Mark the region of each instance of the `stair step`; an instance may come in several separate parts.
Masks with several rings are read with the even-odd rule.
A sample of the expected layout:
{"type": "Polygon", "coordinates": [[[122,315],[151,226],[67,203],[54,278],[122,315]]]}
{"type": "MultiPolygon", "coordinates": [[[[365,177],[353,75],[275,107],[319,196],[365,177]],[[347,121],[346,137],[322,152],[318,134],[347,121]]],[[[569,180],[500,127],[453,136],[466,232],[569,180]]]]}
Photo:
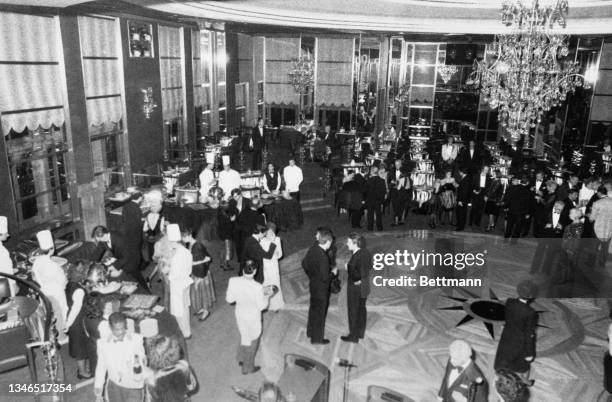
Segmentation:
{"type": "Polygon", "coordinates": [[[317,197],[319,198],[306,198],[308,199],[301,198],[300,201],[301,204],[307,204],[319,202],[326,200],[322,197],[317,197]]]}
{"type": "Polygon", "coordinates": [[[311,206],[303,208],[302,209],[303,212],[311,211],[316,210],[327,209],[331,209],[332,207],[331,205],[325,204],[327,205],[311,206]]]}

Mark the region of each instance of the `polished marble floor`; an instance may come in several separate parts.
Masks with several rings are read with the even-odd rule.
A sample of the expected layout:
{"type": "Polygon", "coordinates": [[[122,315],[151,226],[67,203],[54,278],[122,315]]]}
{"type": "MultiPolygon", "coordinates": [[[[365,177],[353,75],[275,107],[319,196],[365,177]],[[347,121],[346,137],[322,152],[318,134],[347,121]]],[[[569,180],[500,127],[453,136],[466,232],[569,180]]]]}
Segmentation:
{"type": "MultiPolygon", "coordinates": [[[[374,253],[408,249],[412,251],[479,252],[486,250],[486,268],[462,270],[460,276],[483,278],[483,287],[459,288],[373,287],[368,303],[368,324],[365,339],[358,344],[343,343],[339,337],[347,332],[345,289],[338,295],[333,296],[327,320],[326,335],[332,342],[325,346],[312,346],[305,334],[308,304],[307,278],[299,265],[306,249],[294,253],[281,261],[283,292],[288,305],[285,311],[266,314],[264,334],[260,355],[264,375],[271,380],[277,379],[282,371],[282,356],[286,353],[297,353],[317,360],[331,367],[332,377],[330,402],[342,401],[344,369],[337,365],[338,359],[346,359],[359,366],[350,373],[350,401],[366,401],[368,385],[380,385],[402,393],[417,401],[435,401],[447,358],[447,346],[455,339],[465,339],[473,346],[476,361],[491,382],[493,375],[492,365],[502,324],[493,322],[488,329],[478,317],[465,319],[469,311],[461,307],[476,299],[505,299],[513,296],[516,284],[522,279],[543,280],[530,274],[531,259],[537,246],[533,239],[521,240],[518,245],[508,245],[501,238],[479,233],[458,236],[450,232],[421,230],[368,233],[368,248],[374,253]]],[[[600,298],[576,298],[570,299],[540,298],[533,305],[540,314],[536,362],[532,366],[532,377],[536,380],[531,392],[531,401],[597,401],[602,391],[602,358],[607,346],[606,334],[609,323],[607,300],[600,298]]],[[[438,273],[440,268],[424,267],[411,272],[390,266],[377,272],[384,276],[403,275],[416,276],[431,268],[438,273]]],[[[348,251],[339,238],[338,266],[343,267],[348,258],[348,251]]]]}

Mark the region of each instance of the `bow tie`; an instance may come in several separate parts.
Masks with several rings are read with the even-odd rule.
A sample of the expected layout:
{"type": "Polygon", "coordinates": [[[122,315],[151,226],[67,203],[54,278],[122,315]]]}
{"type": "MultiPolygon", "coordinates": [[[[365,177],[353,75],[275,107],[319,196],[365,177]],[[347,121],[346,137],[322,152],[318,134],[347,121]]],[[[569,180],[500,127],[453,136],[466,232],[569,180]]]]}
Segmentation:
{"type": "Polygon", "coordinates": [[[451,370],[456,370],[460,372],[464,369],[463,368],[462,366],[456,366],[451,364],[451,370]]]}

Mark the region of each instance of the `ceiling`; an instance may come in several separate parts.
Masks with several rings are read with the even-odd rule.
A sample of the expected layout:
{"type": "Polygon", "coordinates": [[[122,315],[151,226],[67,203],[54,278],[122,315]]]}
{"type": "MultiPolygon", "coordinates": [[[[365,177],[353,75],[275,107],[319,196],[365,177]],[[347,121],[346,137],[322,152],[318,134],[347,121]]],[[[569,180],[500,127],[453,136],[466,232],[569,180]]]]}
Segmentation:
{"type": "MultiPolygon", "coordinates": [[[[379,32],[484,34],[500,33],[508,30],[500,22],[499,11],[502,0],[229,0],[207,1],[169,0],[124,0],[130,3],[189,19],[219,20],[237,23],[257,24],[298,29],[315,29],[339,31],[379,32]]],[[[569,34],[612,34],[612,0],[569,0],[570,11],[565,31],[569,34]]],[[[0,0],[0,4],[27,6],[63,7],[88,2],[76,0],[0,0]]]]}

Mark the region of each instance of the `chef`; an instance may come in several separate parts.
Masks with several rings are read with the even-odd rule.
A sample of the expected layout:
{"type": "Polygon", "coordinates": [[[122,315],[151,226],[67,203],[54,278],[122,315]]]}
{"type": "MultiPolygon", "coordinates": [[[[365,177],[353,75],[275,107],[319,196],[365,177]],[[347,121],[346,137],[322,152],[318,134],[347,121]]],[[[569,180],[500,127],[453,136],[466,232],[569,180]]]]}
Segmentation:
{"type": "Polygon", "coordinates": [[[50,230],[42,230],[36,235],[41,253],[34,261],[32,267],[33,278],[39,285],[43,294],[50,300],[56,319],[56,328],[60,334],[63,333],[68,309],[65,290],[67,283],[67,278],[65,273],[61,266],[50,258],[55,250],[53,238],[50,230]]]}
{"type": "Polygon", "coordinates": [[[191,276],[193,259],[191,252],[181,244],[182,237],[180,229],[178,224],[170,224],[166,229],[172,255],[170,263],[167,267],[167,275],[170,289],[170,312],[176,319],[185,338],[191,338],[189,307],[190,305],[190,286],[193,282],[191,276]]]}
{"type": "Polygon", "coordinates": [[[223,190],[224,196],[224,200],[228,200],[230,198],[232,190],[237,188],[240,189],[241,183],[241,177],[239,173],[231,168],[230,163],[230,155],[222,155],[223,166],[223,170],[219,174],[219,181],[218,186],[223,190]]]}
{"type": "MultiPolygon", "coordinates": [[[[9,236],[8,229],[8,222],[6,216],[0,216],[0,272],[8,274],[14,274],[13,263],[11,259],[9,251],[4,247],[3,243],[7,240],[9,236]]],[[[16,294],[17,288],[16,284],[14,280],[9,280],[9,285],[12,297],[16,294]]]]}
{"type": "Polygon", "coordinates": [[[210,152],[206,154],[206,163],[205,167],[202,171],[199,176],[200,188],[200,201],[204,203],[208,201],[208,194],[209,190],[213,187],[215,183],[215,179],[213,170],[215,158],[215,152],[210,152]]]}

